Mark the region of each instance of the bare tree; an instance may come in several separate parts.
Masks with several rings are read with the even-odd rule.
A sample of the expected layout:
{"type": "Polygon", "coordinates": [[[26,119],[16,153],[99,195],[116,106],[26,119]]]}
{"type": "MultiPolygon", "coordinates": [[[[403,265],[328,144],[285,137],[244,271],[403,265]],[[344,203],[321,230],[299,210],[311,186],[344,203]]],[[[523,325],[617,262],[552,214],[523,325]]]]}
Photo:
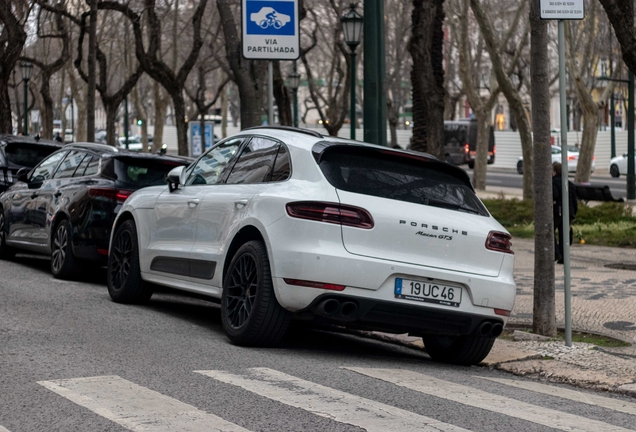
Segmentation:
{"type": "Polygon", "coordinates": [[[599,0],[605,10],[622,50],[622,56],[629,70],[636,74],[636,51],[633,46],[636,46],[636,31],[634,28],[634,10],[629,0],[599,0]]]}
{"type": "Polygon", "coordinates": [[[8,88],[13,69],[20,56],[27,37],[24,27],[29,16],[31,8],[28,0],[2,0],[0,3],[0,132],[7,133],[12,133],[12,126],[11,105],[8,88]]]}
{"type": "MultiPolygon", "coordinates": [[[[486,49],[489,54],[495,76],[502,92],[506,98],[518,124],[522,147],[523,158],[525,167],[532,167],[532,137],[530,125],[522,99],[517,88],[512,82],[511,75],[514,68],[506,67],[502,53],[503,49],[508,45],[509,41],[497,37],[480,0],[470,0],[472,10],[486,44],[486,49]]],[[[533,195],[532,191],[533,185],[533,174],[531,169],[524,169],[523,180],[523,199],[531,199],[533,195]]],[[[514,54],[512,64],[516,63],[515,58],[521,55],[521,49],[526,45],[529,26],[525,26],[521,36],[518,49],[514,54]]],[[[517,29],[520,25],[520,18],[523,14],[527,3],[523,2],[519,8],[515,7],[516,13],[511,25],[517,29]]]]}
{"type": "Polygon", "coordinates": [[[552,178],[550,134],[550,86],[548,46],[549,37],[547,23],[540,18],[539,3],[535,2],[530,8],[531,42],[532,115],[534,146],[534,222],[535,250],[542,253],[534,253],[534,260],[533,333],[554,337],[556,333],[554,246],[554,233],[552,207],[552,178]]]}
{"type": "MultiPolygon", "coordinates": [[[[177,129],[179,155],[188,155],[187,125],[185,111],[184,87],[187,78],[197,60],[203,41],[201,34],[201,25],[207,0],[199,0],[197,7],[192,11],[191,26],[191,45],[186,57],[178,70],[170,67],[161,58],[162,23],[157,13],[156,0],[143,0],[143,13],[146,17],[148,29],[147,36],[147,49],[144,45],[144,36],[142,30],[142,16],[127,5],[114,1],[98,1],[98,8],[105,10],[112,10],[120,12],[126,16],[132,24],[135,43],[135,52],[137,60],[145,72],[164,87],[170,96],[172,101],[177,129]]],[[[179,13],[178,1],[174,9],[174,14],[179,13]]],[[[178,45],[183,46],[183,42],[178,45]]]]}
{"type": "MultiPolygon", "coordinates": [[[[493,107],[497,103],[500,92],[496,80],[492,80],[487,96],[482,96],[479,84],[486,84],[479,79],[484,78],[482,65],[479,58],[475,61],[471,55],[472,49],[470,42],[469,14],[470,9],[469,0],[460,0],[461,10],[456,12],[459,16],[458,25],[453,25],[452,29],[457,30],[460,73],[463,88],[477,121],[477,135],[476,150],[473,177],[473,183],[476,189],[485,190],[486,186],[486,173],[492,113],[493,107]]],[[[489,68],[485,76],[491,78],[489,68]]],[[[478,57],[481,57],[481,51],[477,51],[478,57]]]]}
{"type": "MultiPolygon", "coordinates": [[[[607,47],[603,45],[603,41],[607,40],[607,35],[600,32],[608,28],[599,24],[605,18],[598,15],[599,7],[597,1],[590,1],[586,8],[586,17],[583,21],[566,22],[565,31],[567,51],[568,72],[584,114],[583,121],[583,130],[575,178],[575,182],[589,182],[592,164],[600,120],[600,111],[606,108],[608,99],[616,87],[614,81],[608,82],[596,101],[593,94],[598,92],[599,81],[595,77],[598,67],[598,59],[607,51],[607,47]]],[[[614,73],[620,73],[620,68],[614,69],[614,73]]]]}
{"type": "Polygon", "coordinates": [[[443,160],[444,156],[444,131],[443,127],[445,90],[444,85],[443,54],[443,27],[445,15],[443,7],[445,0],[413,0],[412,23],[412,34],[408,46],[413,62],[411,77],[413,93],[413,120],[414,124],[411,145],[411,149],[429,153],[443,160]]]}
{"type": "MultiPolygon", "coordinates": [[[[42,130],[41,134],[43,138],[49,139],[53,139],[54,102],[51,93],[50,85],[51,77],[57,72],[64,67],[70,58],[70,35],[65,22],[63,15],[59,13],[54,14],[44,9],[39,9],[37,16],[37,34],[38,40],[34,47],[40,53],[30,57],[26,56],[22,58],[36,65],[40,70],[40,93],[43,103],[40,108],[41,116],[42,120],[41,125],[42,130]],[[50,52],[54,51],[52,44],[46,43],[50,40],[54,40],[59,41],[59,46],[55,47],[59,53],[58,58],[48,64],[45,60],[50,52]],[[54,24],[54,29],[49,28],[48,24],[52,17],[54,24]]],[[[60,10],[64,10],[63,2],[53,6],[60,10]]]]}

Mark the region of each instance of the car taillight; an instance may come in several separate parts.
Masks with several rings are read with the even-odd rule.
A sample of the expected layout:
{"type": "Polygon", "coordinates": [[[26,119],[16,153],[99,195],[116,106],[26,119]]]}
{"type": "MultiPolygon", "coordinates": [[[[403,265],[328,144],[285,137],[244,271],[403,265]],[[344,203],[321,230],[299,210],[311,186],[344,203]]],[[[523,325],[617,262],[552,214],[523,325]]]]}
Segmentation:
{"type": "Polygon", "coordinates": [[[468,143],[466,144],[465,144],[464,148],[464,152],[467,153],[471,152],[470,151],[470,147],[468,143]]]}
{"type": "Polygon", "coordinates": [[[496,145],[493,145],[493,154],[496,154],[496,145]]]}
{"type": "Polygon", "coordinates": [[[309,287],[314,288],[324,289],[338,291],[342,291],[345,289],[345,285],[340,285],[336,284],[326,283],[310,281],[285,278],[284,279],[285,283],[289,285],[293,285],[309,287]]]}
{"type": "Polygon", "coordinates": [[[286,204],[286,209],[289,216],[297,218],[344,225],[366,229],[370,229],[374,227],[374,222],[372,217],[368,211],[362,208],[334,203],[320,202],[306,202],[294,202],[286,204]]]}
{"type": "Polygon", "coordinates": [[[578,156],[570,155],[572,156],[568,156],[568,161],[573,161],[578,159],[578,156]]]}
{"type": "Polygon", "coordinates": [[[103,198],[107,200],[115,201],[119,203],[122,203],[134,192],[129,190],[120,190],[113,188],[97,188],[91,187],[88,191],[89,197],[96,198],[103,198]]]}
{"type": "Polygon", "coordinates": [[[487,249],[495,251],[507,253],[514,254],[511,248],[512,244],[510,235],[506,233],[494,231],[491,231],[488,235],[485,245],[487,249]]]}

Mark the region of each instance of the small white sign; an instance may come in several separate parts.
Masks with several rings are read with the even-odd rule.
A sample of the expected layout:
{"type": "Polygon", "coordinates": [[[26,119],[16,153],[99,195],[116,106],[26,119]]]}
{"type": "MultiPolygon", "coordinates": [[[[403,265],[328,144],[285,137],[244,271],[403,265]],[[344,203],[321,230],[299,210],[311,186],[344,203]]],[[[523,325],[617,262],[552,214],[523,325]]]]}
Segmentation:
{"type": "Polygon", "coordinates": [[[300,55],[299,19],[298,0],[242,0],[242,33],[243,55],[247,59],[270,60],[296,60],[300,55]]]}
{"type": "Polygon", "coordinates": [[[552,20],[580,20],[584,19],[584,0],[540,0],[540,15],[541,19],[552,20]]]}

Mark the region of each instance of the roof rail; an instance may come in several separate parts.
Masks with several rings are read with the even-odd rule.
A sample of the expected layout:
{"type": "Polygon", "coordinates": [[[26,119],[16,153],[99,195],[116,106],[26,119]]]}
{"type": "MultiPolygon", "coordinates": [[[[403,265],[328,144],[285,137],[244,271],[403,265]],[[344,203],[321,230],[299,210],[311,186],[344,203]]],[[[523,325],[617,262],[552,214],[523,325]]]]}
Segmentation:
{"type": "Polygon", "coordinates": [[[313,130],[302,128],[298,128],[289,126],[277,125],[270,125],[266,126],[258,126],[242,129],[245,130],[270,129],[283,130],[302,133],[313,136],[319,138],[324,138],[324,136],[318,132],[313,130]]]}
{"type": "Polygon", "coordinates": [[[65,145],[65,148],[76,147],[84,149],[89,149],[116,153],[120,151],[118,148],[106,144],[86,142],[76,142],[65,145]]]}

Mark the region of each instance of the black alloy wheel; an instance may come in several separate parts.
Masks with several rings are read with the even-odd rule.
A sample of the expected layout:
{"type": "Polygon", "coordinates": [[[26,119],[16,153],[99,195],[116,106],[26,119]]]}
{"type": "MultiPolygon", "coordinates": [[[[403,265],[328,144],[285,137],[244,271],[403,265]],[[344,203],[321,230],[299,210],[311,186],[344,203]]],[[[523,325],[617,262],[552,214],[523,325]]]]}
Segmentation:
{"type": "Polygon", "coordinates": [[[225,274],[221,306],[221,314],[223,327],[229,339],[237,345],[252,346],[275,346],[286,333],[292,315],[280,305],[275,296],[266,247],[261,241],[249,241],[240,247],[233,257],[225,274]]]}
{"type": "Polygon", "coordinates": [[[423,339],[426,351],[433,361],[461,365],[476,365],[486,358],[490,351],[496,338],[492,337],[482,337],[474,335],[450,337],[451,336],[425,335],[423,339]]]}
{"type": "Polygon", "coordinates": [[[621,177],[620,176],[620,172],[618,167],[616,164],[612,164],[610,168],[610,175],[615,178],[621,177]]]}
{"type": "Polygon", "coordinates": [[[517,167],[516,167],[518,174],[523,174],[523,161],[518,161],[517,163],[517,167]]]}
{"type": "Polygon", "coordinates": [[[143,280],[141,276],[136,226],[133,220],[130,219],[123,222],[117,229],[114,235],[109,255],[107,277],[107,283],[109,294],[112,300],[119,303],[133,304],[146,303],[154,293],[151,285],[143,280]]]}
{"type": "Polygon", "coordinates": [[[51,246],[51,270],[55,278],[62,279],[67,279],[78,276],[80,272],[80,267],[78,261],[73,254],[72,250],[70,225],[67,219],[62,219],[54,228],[51,246]]]}
{"type": "Polygon", "coordinates": [[[15,250],[9,246],[6,245],[6,233],[7,229],[5,221],[4,210],[0,206],[0,259],[9,259],[15,257],[15,250]]]}

